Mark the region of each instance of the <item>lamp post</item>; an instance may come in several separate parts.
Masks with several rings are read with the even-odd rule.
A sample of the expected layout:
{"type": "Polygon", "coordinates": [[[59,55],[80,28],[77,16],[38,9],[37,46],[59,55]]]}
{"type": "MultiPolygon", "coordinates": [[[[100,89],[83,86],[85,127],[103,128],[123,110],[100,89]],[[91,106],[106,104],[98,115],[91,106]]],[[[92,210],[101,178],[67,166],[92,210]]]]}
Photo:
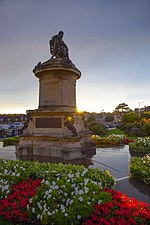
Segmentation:
{"type": "Polygon", "coordinates": [[[141,103],[145,103],[143,101],[141,102],[139,102],[139,118],[141,115],[141,110],[140,112],[141,104],[141,103]]]}

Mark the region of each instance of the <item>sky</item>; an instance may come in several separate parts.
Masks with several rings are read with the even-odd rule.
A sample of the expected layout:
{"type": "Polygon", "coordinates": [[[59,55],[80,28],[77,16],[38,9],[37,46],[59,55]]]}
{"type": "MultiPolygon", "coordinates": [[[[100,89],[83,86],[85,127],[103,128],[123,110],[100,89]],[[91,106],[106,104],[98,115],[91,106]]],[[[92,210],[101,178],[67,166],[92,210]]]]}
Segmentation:
{"type": "Polygon", "coordinates": [[[126,103],[132,109],[150,105],[150,0],[49,0],[0,0],[0,113],[26,113],[26,110],[33,110],[38,108],[39,90],[39,85],[38,80],[34,75],[32,71],[39,61],[43,62],[48,60],[51,56],[49,52],[49,40],[61,30],[64,31],[64,40],[69,49],[69,55],[71,60],[81,72],[82,76],[77,82],[76,95],[77,109],[92,112],[111,112],[121,103],[126,103]]]}

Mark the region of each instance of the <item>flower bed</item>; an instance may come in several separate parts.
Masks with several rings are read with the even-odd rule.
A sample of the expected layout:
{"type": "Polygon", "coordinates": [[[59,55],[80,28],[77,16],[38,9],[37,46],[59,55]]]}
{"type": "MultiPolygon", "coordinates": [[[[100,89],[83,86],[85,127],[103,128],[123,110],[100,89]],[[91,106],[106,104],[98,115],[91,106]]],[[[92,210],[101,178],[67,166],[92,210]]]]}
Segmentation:
{"type": "Polygon", "coordinates": [[[7,225],[36,225],[46,224],[61,225],[101,224],[148,224],[150,212],[149,206],[145,203],[141,203],[136,200],[129,199],[128,197],[119,192],[111,190],[114,185],[114,180],[108,171],[101,171],[98,169],[87,169],[83,166],[68,165],[60,164],[51,164],[26,161],[27,162],[6,160],[0,160],[0,165],[1,169],[0,174],[0,224],[7,225]],[[101,223],[98,223],[100,218],[102,219],[101,223]],[[138,223],[128,223],[136,221],[138,223]],[[125,223],[125,218],[128,222],[125,223]]]}
{"type": "Polygon", "coordinates": [[[132,156],[137,156],[142,157],[147,154],[150,153],[150,137],[147,137],[143,138],[138,138],[135,142],[131,143],[129,143],[129,149],[132,156]]]}
{"type": "Polygon", "coordinates": [[[24,222],[29,223],[30,221],[36,224],[39,222],[43,224],[60,224],[64,225],[75,224],[81,224],[84,217],[84,221],[93,212],[95,204],[99,202],[106,202],[111,200],[110,194],[105,192],[103,189],[113,187],[115,183],[113,178],[108,171],[101,171],[98,169],[87,169],[83,166],[68,165],[60,164],[51,164],[26,161],[27,162],[6,160],[0,160],[0,165],[1,169],[0,174],[0,222],[8,221],[13,223],[24,222]]]}
{"type": "Polygon", "coordinates": [[[112,134],[112,135],[107,136],[109,137],[101,137],[97,135],[93,135],[92,138],[95,143],[98,147],[109,147],[119,145],[124,144],[124,137],[125,139],[124,135],[119,135],[112,134]]]}
{"type": "Polygon", "coordinates": [[[148,154],[142,158],[136,157],[131,158],[130,163],[130,167],[129,165],[130,171],[130,175],[134,178],[140,181],[141,181],[146,184],[150,185],[150,154],[148,154]]]}
{"type": "Polygon", "coordinates": [[[148,204],[143,202],[140,202],[133,198],[130,198],[118,191],[110,190],[106,190],[106,192],[110,193],[112,197],[112,201],[105,204],[96,204],[95,207],[95,211],[87,221],[82,224],[85,225],[91,225],[95,224],[108,225],[112,224],[117,225],[115,224],[126,225],[130,225],[130,224],[134,225],[139,224],[148,225],[150,220],[150,209],[148,204]]]}

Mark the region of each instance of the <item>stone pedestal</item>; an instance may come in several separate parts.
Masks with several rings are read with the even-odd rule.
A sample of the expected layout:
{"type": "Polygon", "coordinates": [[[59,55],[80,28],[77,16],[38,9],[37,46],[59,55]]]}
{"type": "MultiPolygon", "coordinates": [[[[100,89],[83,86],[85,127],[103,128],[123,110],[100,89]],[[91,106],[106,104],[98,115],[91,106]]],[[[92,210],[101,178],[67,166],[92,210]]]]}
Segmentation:
{"type": "Polygon", "coordinates": [[[17,157],[22,158],[27,157],[32,160],[36,159],[37,157],[58,158],[64,160],[82,159],[88,157],[90,157],[96,153],[95,143],[93,143],[84,120],[84,113],[76,113],[76,81],[80,78],[81,74],[80,72],[70,60],[66,59],[51,59],[46,62],[40,63],[35,67],[33,71],[35,75],[39,80],[39,105],[38,109],[34,110],[27,110],[28,119],[28,123],[22,134],[21,140],[17,149],[17,157]]]}

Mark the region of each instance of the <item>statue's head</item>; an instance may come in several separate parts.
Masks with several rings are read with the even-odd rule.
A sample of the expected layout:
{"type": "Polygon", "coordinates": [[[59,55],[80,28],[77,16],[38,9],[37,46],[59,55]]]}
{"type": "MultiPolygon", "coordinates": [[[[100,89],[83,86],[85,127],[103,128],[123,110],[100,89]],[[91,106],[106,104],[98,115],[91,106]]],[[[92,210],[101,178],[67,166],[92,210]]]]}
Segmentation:
{"type": "Polygon", "coordinates": [[[59,31],[58,35],[62,36],[63,38],[64,32],[63,31],[59,31]]]}

